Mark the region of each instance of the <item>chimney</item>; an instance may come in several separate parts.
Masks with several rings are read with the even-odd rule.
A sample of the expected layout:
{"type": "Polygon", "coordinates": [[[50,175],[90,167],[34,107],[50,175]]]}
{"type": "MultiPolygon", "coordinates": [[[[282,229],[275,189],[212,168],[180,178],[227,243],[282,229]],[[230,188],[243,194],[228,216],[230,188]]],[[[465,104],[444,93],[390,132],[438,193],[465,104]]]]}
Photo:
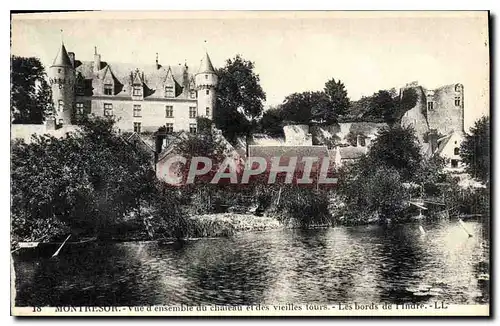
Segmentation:
{"type": "Polygon", "coordinates": [[[97,47],[95,47],[94,59],[93,66],[93,71],[95,75],[101,68],[101,55],[97,53],[97,47]]]}
{"type": "Polygon", "coordinates": [[[187,89],[189,86],[189,75],[187,63],[185,62],[183,74],[183,86],[187,89]]]}
{"type": "Polygon", "coordinates": [[[156,53],[156,69],[160,69],[161,65],[160,67],[158,56],[158,53],[156,53]]]}

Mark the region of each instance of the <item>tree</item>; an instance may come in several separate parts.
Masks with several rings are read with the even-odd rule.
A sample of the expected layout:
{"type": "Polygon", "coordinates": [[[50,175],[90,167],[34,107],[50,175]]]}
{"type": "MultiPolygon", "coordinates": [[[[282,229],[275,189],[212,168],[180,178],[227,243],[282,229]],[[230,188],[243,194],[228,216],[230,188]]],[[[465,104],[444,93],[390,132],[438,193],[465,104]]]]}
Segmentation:
{"type": "Polygon", "coordinates": [[[208,118],[204,117],[198,117],[196,118],[197,122],[197,133],[206,133],[211,131],[212,127],[212,120],[208,118]]]}
{"type": "Polygon", "coordinates": [[[329,100],[328,110],[322,113],[324,120],[328,122],[333,122],[336,117],[340,115],[345,115],[346,111],[350,104],[350,100],[349,100],[345,86],[339,79],[336,83],[335,78],[333,78],[325,83],[324,92],[327,96],[329,100]]]}
{"type": "Polygon", "coordinates": [[[484,116],[476,121],[474,125],[470,130],[470,134],[467,134],[460,148],[460,155],[467,167],[467,171],[472,177],[488,184],[490,176],[490,121],[489,117],[484,116]]]}
{"type": "Polygon", "coordinates": [[[416,92],[413,88],[409,88],[402,91],[401,96],[397,93],[395,89],[387,90],[380,90],[371,96],[363,97],[359,100],[352,103],[348,111],[349,116],[354,119],[361,119],[362,121],[377,122],[385,122],[392,125],[400,121],[405,112],[414,107],[416,104],[418,97],[416,92]]]}
{"type": "Polygon", "coordinates": [[[143,203],[151,203],[151,195],[155,193],[155,177],[150,154],[141,148],[129,143],[114,131],[112,120],[96,118],[83,121],[79,132],[70,134],[60,139],[47,135],[35,137],[31,143],[15,142],[12,147],[11,158],[12,231],[20,238],[35,240],[38,235],[54,236],[65,228],[51,231],[43,228],[54,223],[85,234],[106,237],[127,213],[138,212],[143,203]]]}
{"type": "Polygon", "coordinates": [[[11,111],[13,123],[32,124],[40,124],[44,121],[44,117],[52,107],[51,96],[51,90],[46,80],[46,73],[44,67],[38,58],[34,57],[27,58],[16,56],[11,56],[11,111]]]}
{"type": "Polygon", "coordinates": [[[385,90],[381,90],[373,95],[371,103],[372,105],[371,115],[381,117],[386,121],[391,118],[394,114],[398,104],[397,105],[398,100],[389,91],[385,90]]]}
{"type": "Polygon", "coordinates": [[[329,105],[328,98],[324,92],[304,92],[302,93],[294,93],[286,97],[281,107],[284,121],[286,121],[298,124],[309,124],[314,120],[314,116],[321,117],[320,112],[324,112],[329,105]]]}
{"type": "Polygon", "coordinates": [[[228,59],[225,66],[217,71],[219,79],[217,87],[216,109],[215,114],[214,121],[217,128],[221,129],[225,137],[233,142],[237,136],[244,135],[248,135],[255,126],[255,120],[261,115],[263,108],[263,102],[266,98],[266,94],[261,87],[259,75],[254,72],[255,66],[253,62],[243,59],[240,55],[236,55],[233,59],[228,59]]]}
{"type": "Polygon", "coordinates": [[[348,167],[346,171],[340,173],[339,192],[345,203],[347,217],[352,224],[363,223],[374,220],[383,221],[388,218],[395,219],[399,219],[403,217],[404,204],[406,199],[408,199],[408,192],[403,186],[400,174],[396,169],[386,166],[374,166],[369,159],[363,158],[354,166],[348,167]]]}
{"type": "Polygon", "coordinates": [[[373,165],[391,167],[397,170],[401,175],[402,180],[406,181],[411,180],[420,167],[420,164],[423,159],[415,132],[411,127],[403,127],[399,125],[384,127],[379,131],[379,135],[372,143],[368,156],[373,165]]]}
{"type": "Polygon", "coordinates": [[[284,123],[283,124],[284,116],[283,111],[281,106],[279,106],[270,108],[264,112],[261,118],[258,123],[258,131],[274,137],[283,137],[284,133],[283,129],[284,123]]]}

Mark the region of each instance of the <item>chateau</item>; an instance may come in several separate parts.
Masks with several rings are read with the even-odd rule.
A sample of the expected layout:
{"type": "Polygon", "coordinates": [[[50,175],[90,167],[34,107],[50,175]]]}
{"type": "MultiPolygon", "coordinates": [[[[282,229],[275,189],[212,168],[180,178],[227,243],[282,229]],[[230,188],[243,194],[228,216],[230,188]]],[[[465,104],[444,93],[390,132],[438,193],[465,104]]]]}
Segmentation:
{"type": "MultiPolygon", "coordinates": [[[[30,135],[48,133],[61,136],[75,128],[79,118],[88,115],[113,117],[120,132],[152,133],[165,126],[166,133],[182,131],[197,133],[197,116],[213,119],[218,79],[208,53],[202,58],[199,69],[195,72],[186,65],[163,66],[158,59],[158,53],[154,63],[147,65],[105,62],[95,47],[93,61],[79,61],[74,52],[68,52],[62,44],[48,72],[52,92],[53,114],[47,118],[44,125],[12,125],[12,138],[21,138],[28,142],[30,135]]],[[[446,85],[433,90],[424,88],[415,81],[400,89],[400,95],[406,89],[413,88],[417,95],[416,105],[405,113],[401,120],[401,125],[411,125],[415,130],[424,155],[428,157],[438,154],[450,160],[450,168],[461,167],[459,148],[464,136],[464,89],[461,83],[446,85]]],[[[364,122],[361,117],[355,122],[334,123],[328,126],[285,126],[285,139],[261,140],[258,135],[254,135],[254,142],[247,144],[253,153],[267,146],[323,146],[335,143],[330,154],[339,165],[345,161],[354,160],[366,153],[371,143],[385,123],[364,122]]]]}
{"type": "Polygon", "coordinates": [[[187,65],[163,66],[156,55],[156,62],[150,65],[143,65],[105,62],[101,60],[101,56],[95,47],[93,61],[79,61],[74,52],[68,52],[63,43],[49,70],[49,80],[52,90],[54,112],[47,122],[47,129],[52,123],[55,128],[74,124],[80,117],[90,114],[115,118],[118,130],[126,132],[153,132],[165,125],[167,132],[186,130],[184,131],[197,132],[196,117],[206,117],[212,119],[214,110],[216,96],[215,91],[218,79],[208,53],[205,54],[198,71],[194,73],[187,65]]]}

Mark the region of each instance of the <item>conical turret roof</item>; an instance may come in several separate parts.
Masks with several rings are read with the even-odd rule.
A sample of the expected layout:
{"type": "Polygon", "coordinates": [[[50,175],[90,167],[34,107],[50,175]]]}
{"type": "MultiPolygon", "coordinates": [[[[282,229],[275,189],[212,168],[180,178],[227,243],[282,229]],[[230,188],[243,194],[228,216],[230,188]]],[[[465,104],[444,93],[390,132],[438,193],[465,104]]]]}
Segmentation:
{"type": "Polygon", "coordinates": [[[213,66],[209,56],[208,53],[206,53],[204,58],[202,59],[199,71],[198,73],[215,73],[215,70],[213,66]]]}
{"type": "Polygon", "coordinates": [[[72,66],[71,61],[64,45],[65,44],[61,44],[61,48],[58,53],[56,57],[53,62],[53,65],[51,66],[72,66]]]}

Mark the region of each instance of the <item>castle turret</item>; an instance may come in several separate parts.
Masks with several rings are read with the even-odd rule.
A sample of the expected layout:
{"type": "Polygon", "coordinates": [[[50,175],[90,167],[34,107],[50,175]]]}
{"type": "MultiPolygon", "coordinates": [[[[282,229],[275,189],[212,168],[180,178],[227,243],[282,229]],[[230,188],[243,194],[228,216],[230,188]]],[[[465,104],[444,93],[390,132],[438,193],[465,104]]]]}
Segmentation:
{"type": "Polygon", "coordinates": [[[204,58],[203,58],[198,72],[195,77],[195,81],[196,87],[198,94],[197,98],[198,108],[198,116],[205,117],[213,119],[214,115],[215,104],[216,96],[215,90],[218,82],[218,78],[216,74],[208,54],[207,52],[204,58]]]}
{"type": "Polygon", "coordinates": [[[71,123],[74,102],[75,69],[63,43],[61,47],[57,55],[49,69],[49,78],[52,90],[52,97],[54,110],[53,111],[53,118],[58,125],[67,125],[71,123]]]}

